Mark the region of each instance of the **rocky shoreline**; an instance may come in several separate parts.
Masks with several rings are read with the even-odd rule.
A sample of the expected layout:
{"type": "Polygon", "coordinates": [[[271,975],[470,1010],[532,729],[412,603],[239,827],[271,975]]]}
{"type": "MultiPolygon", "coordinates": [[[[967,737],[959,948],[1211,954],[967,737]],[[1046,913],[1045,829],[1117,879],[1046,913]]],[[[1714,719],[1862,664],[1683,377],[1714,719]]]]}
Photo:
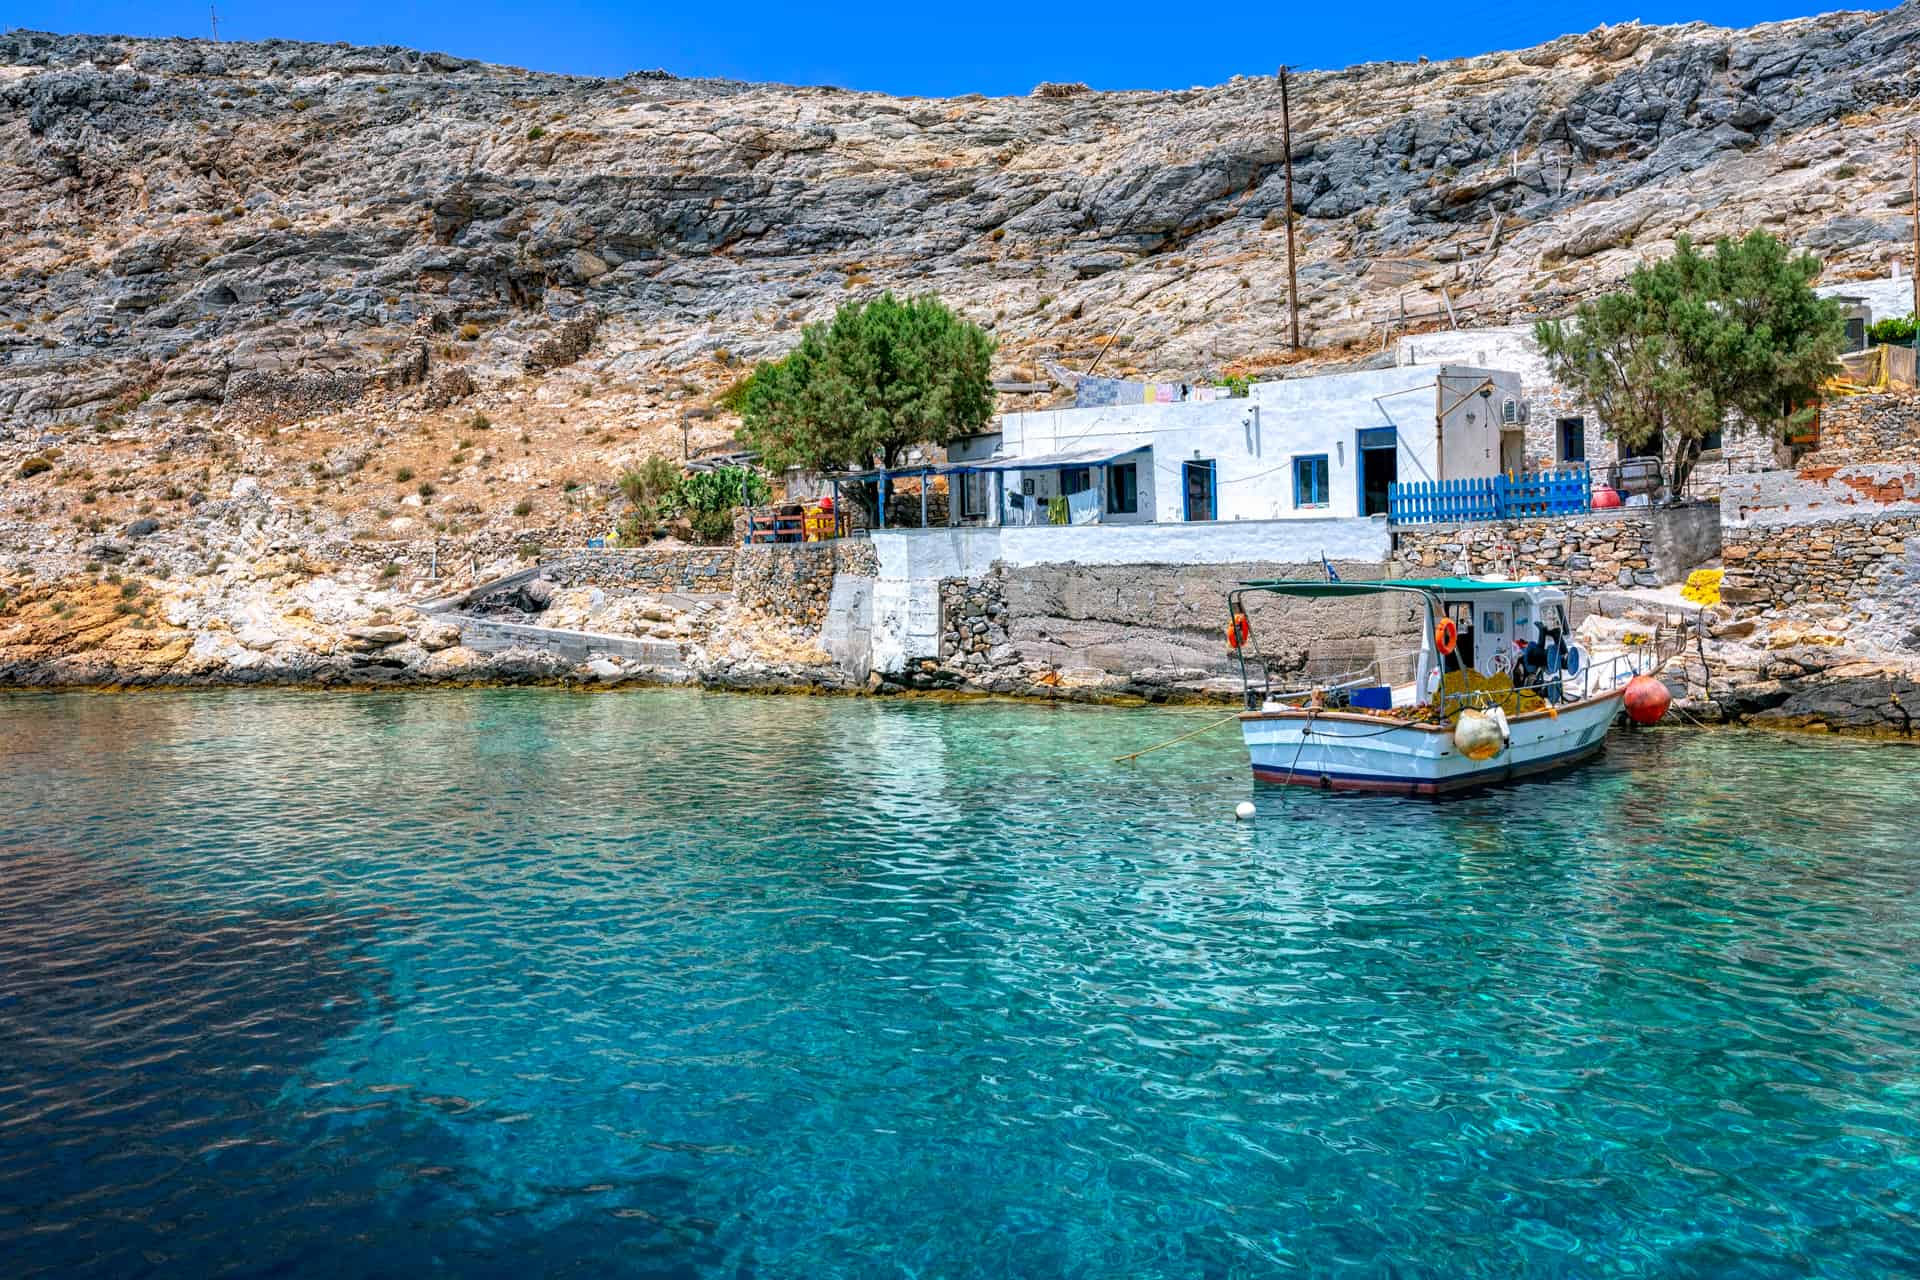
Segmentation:
{"type": "MultiPolygon", "coordinates": [[[[858,680],[830,665],[718,660],[673,669],[598,657],[577,663],[547,651],[516,648],[486,655],[455,645],[434,650],[425,661],[406,661],[412,652],[382,657],[382,650],[421,645],[411,639],[297,663],[178,668],[100,655],[69,654],[0,663],[0,691],[102,693],[253,689],[355,692],[511,687],[548,687],[590,691],[678,687],[739,694],[929,698],[954,701],[997,699],[1099,705],[1236,705],[1238,696],[1218,689],[1172,688],[1160,683],[1079,679],[1055,671],[979,682],[936,662],[918,663],[897,676],[858,680]]],[[[1910,741],[1915,739],[1914,707],[1920,707],[1920,673],[1820,644],[1754,654],[1723,645],[1706,649],[1711,676],[1702,681],[1698,655],[1671,664],[1666,676],[1677,695],[1668,724],[1688,728],[1752,728],[1910,741]]]]}

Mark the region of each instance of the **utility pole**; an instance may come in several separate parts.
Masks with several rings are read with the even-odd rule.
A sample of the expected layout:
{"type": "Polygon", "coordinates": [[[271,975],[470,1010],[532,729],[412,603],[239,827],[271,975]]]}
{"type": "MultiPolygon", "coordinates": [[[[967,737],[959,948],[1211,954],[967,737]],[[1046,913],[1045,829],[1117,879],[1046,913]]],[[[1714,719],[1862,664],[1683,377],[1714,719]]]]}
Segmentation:
{"type": "Polygon", "coordinates": [[[1283,65],[1279,71],[1282,112],[1284,163],[1284,189],[1291,349],[1297,352],[1301,347],[1298,310],[1293,195],[1293,170],[1291,158],[1291,138],[1288,69],[1283,65]]]}
{"type": "Polygon", "coordinates": [[[217,9],[212,2],[209,6],[210,21],[212,32],[212,38],[213,42],[219,42],[217,9]]]}
{"type": "Polygon", "coordinates": [[[1912,243],[1914,256],[1912,264],[1912,287],[1913,315],[1920,320],[1920,139],[1909,133],[1908,144],[1910,164],[1910,199],[1909,206],[1913,221],[1912,243]]]}

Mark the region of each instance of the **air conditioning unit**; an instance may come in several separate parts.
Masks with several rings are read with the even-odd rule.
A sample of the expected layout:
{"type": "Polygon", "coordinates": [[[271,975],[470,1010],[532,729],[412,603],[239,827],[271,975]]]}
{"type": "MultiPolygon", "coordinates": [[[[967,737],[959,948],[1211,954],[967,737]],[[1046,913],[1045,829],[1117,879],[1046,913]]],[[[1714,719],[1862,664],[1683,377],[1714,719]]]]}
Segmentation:
{"type": "Polygon", "coordinates": [[[1510,396],[1504,398],[1502,403],[1501,418],[1503,425],[1524,425],[1529,419],[1528,404],[1524,401],[1510,396]]]}

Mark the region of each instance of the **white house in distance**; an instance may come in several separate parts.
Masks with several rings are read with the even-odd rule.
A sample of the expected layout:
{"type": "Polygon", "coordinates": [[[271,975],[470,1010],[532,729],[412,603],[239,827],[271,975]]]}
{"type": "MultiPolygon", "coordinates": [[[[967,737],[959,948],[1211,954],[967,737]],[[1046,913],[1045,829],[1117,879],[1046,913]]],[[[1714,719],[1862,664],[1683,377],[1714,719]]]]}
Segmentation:
{"type": "Polygon", "coordinates": [[[997,432],[957,441],[948,450],[949,504],[949,525],[1033,525],[1059,522],[1058,499],[1065,499],[1067,522],[1117,524],[1348,518],[1387,513],[1390,484],[1486,477],[1522,468],[1527,410],[1518,374],[1469,366],[1436,364],[1393,367],[1253,384],[1248,397],[1169,403],[1120,404],[1006,414],[997,432]]]}

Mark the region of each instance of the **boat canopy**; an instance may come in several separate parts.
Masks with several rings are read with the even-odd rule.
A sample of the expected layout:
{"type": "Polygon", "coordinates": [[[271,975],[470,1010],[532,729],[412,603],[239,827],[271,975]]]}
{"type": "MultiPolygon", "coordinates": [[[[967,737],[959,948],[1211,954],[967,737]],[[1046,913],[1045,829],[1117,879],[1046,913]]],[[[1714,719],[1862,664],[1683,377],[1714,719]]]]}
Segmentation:
{"type": "Polygon", "coordinates": [[[1259,590],[1292,597],[1312,599],[1350,597],[1393,591],[1408,591],[1447,596],[1557,588],[1563,588],[1566,584],[1540,580],[1513,580],[1464,577],[1445,577],[1422,579],[1389,579],[1362,581],[1330,581],[1273,579],[1241,581],[1241,589],[1259,590]]]}

